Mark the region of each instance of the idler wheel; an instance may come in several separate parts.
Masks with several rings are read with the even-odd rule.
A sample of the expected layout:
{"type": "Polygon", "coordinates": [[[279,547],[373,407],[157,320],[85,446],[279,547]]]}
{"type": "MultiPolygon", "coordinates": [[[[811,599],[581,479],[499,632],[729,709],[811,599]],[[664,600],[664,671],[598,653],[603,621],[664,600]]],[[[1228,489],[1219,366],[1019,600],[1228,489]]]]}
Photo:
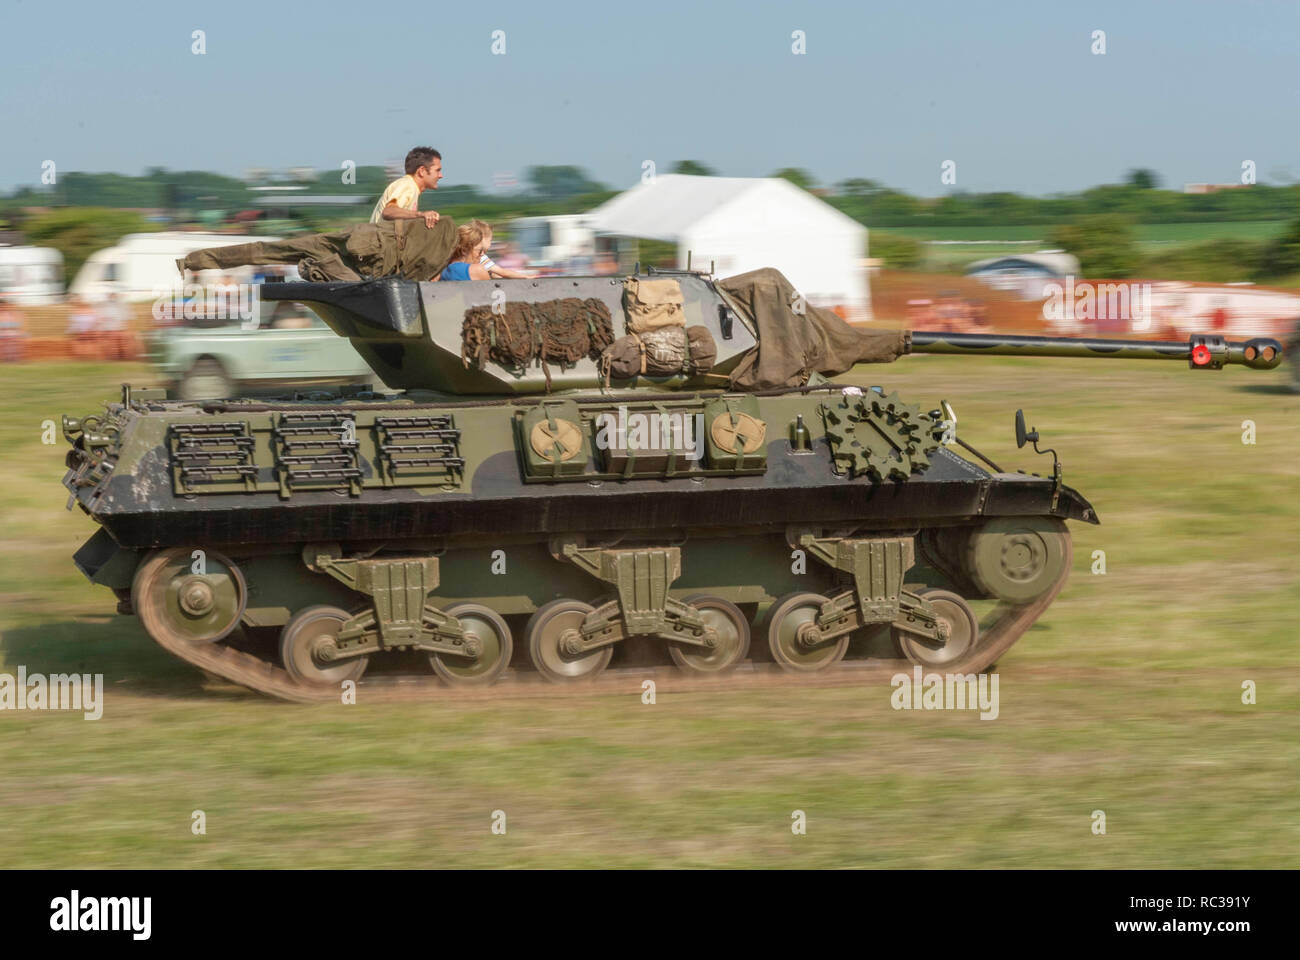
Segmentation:
{"type": "Polygon", "coordinates": [[[916,635],[898,631],[899,643],[906,657],[914,663],[929,667],[942,667],[960,660],[975,648],[979,637],[979,623],[971,607],[962,597],[949,591],[936,589],[929,589],[921,592],[921,596],[931,604],[939,620],[947,626],[947,638],[942,641],[931,641],[916,635]]]}
{"type": "Polygon", "coordinates": [[[823,639],[815,621],[828,598],[821,595],[801,592],[787,595],[776,602],[767,615],[768,643],[775,661],[783,670],[805,673],[826,669],[841,660],[848,649],[850,634],[846,633],[828,641],[823,639]]]}
{"type": "Polygon", "coordinates": [[[498,679],[508,666],[513,652],[512,634],[504,619],[489,607],[473,603],[462,603],[446,608],[443,612],[459,620],[466,635],[468,657],[441,653],[430,653],[429,658],[434,671],[447,683],[457,685],[487,685],[498,679]]]}
{"type": "Polygon", "coordinates": [[[589,604],[571,599],[558,599],[545,604],[532,615],[526,627],[526,635],[530,659],[540,674],[552,682],[565,683],[591,679],[601,672],[608,664],[614,652],[611,645],[579,655],[572,652],[573,640],[585,619],[595,608],[589,604]]]}
{"type": "Polygon", "coordinates": [[[669,643],[669,653],[677,666],[688,673],[721,674],[732,670],[748,653],[751,637],[750,625],[743,612],[734,604],[720,597],[708,595],[687,596],[683,601],[697,610],[707,625],[717,632],[717,640],[712,647],[697,646],[674,641],[669,643]]]}
{"type": "Polygon", "coordinates": [[[364,673],[369,661],[367,656],[336,660],[338,633],[352,615],[341,609],[324,605],[305,608],[294,615],[281,631],[280,650],[285,669],[299,682],[314,685],[337,685],[350,680],[358,680],[364,673]]]}
{"type": "Polygon", "coordinates": [[[1048,592],[1064,574],[1070,536],[1063,520],[1050,517],[992,518],[971,535],[968,550],[968,570],[975,584],[982,592],[1005,602],[1018,605],[1029,603],[1048,592]]]}
{"type": "Polygon", "coordinates": [[[240,623],[247,601],[246,583],[238,567],[223,555],[205,550],[201,575],[194,572],[195,562],[191,548],[173,547],[159,550],[149,555],[137,569],[131,591],[131,604],[145,629],[157,641],[215,642],[227,636],[240,623]]]}

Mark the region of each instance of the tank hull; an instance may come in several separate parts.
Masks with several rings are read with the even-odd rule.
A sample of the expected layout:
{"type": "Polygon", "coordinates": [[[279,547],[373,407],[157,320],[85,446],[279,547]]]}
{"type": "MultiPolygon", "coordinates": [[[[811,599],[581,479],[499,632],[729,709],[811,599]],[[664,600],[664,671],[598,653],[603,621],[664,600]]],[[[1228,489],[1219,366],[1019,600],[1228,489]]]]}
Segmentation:
{"type": "MultiPolygon", "coordinates": [[[[438,405],[401,407],[404,417],[453,417],[462,436],[461,448],[471,465],[457,489],[363,486],[355,496],[340,490],[295,490],[283,498],[273,489],[276,466],[271,452],[254,462],[261,490],[184,493],[174,483],[175,462],[165,443],[169,425],[238,419],[259,444],[272,429],[272,419],[286,412],[320,409],[318,405],[228,405],[204,414],[195,407],[176,404],[145,413],[126,411],[121,428],[122,452],[113,471],[98,484],[70,487],[77,501],[123,548],[142,549],[191,544],[277,544],[326,540],[357,541],[456,538],[488,532],[511,537],[598,534],[634,529],[677,531],[711,528],[744,532],[803,524],[854,525],[879,529],[898,529],[968,521],[979,517],[1048,516],[1096,522],[1095,509],[1072,488],[1026,473],[993,473],[941,447],[931,454],[929,469],[906,480],[855,478],[837,470],[824,436],[811,437],[808,450],[793,451],[790,440],[779,437],[766,445],[766,467],[761,474],[719,477],[688,470],[681,476],[547,483],[528,478],[511,423],[531,406],[438,405]]],[[[781,425],[804,413],[811,423],[817,396],[795,395],[759,399],[758,408],[764,421],[781,425]]],[[[374,449],[361,446],[357,459],[364,482],[381,472],[374,449]]],[[[329,407],[370,417],[379,415],[372,404],[329,407]]],[[[614,411],[617,406],[597,398],[594,405],[614,411]]]]}
{"type": "Polygon", "coordinates": [[[1045,608],[1069,572],[1068,519],[1098,522],[1091,504],[1057,477],[989,471],[941,445],[944,423],[891,395],[831,385],[755,394],[700,393],[683,396],[602,394],[469,402],[370,397],[333,401],[173,403],[126,391],[103,415],[64,423],[73,445],[64,485],[101,528],[75,558],[90,581],[111,588],[157,643],[204,671],[286,700],[316,700],[361,677],[376,654],[426,653],[442,682],[476,684],[522,669],[562,683],[600,673],[608,665],[675,666],[704,677],[748,663],[812,673],[852,655],[894,664],[900,642],[910,658],[977,671],[1006,649],[1045,608]],[[984,639],[964,597],[1001,601],[984,639]]]}

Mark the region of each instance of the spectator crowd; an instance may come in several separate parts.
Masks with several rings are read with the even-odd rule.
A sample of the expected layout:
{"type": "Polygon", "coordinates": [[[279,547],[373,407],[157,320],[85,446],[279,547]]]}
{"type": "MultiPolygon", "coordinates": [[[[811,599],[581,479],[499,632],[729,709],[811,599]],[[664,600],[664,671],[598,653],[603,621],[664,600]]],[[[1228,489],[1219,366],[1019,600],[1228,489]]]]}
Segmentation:
{"type": "MultiPolygon", "coordinates": [[[[117,294],[111,293],[103,300],[94,304],[83,297],[74,295],[68,298],[68,321],[64,331],[67,354],[76,359],[91,360],[121,360],[136,359],[141,351],[137,336],[131,330],[129,305],[117,294]]],[[[21,309],[0,292],[0,362],[21,362],[29,355],[29,336],[28,319],[21,309]]]]}

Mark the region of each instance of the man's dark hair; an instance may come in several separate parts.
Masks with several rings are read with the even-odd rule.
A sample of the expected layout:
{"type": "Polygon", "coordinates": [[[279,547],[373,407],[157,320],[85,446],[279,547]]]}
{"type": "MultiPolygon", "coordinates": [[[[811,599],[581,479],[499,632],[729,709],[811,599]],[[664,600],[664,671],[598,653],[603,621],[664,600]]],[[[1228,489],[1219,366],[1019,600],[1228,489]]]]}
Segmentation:
{"type": "Polygon", "coordinates": [[[432,147],[418,146],[411,149],[406,156],[404,165],[406,174],[413,175],[419,168],[429,166],[434,159],[441,159],[441,153],[432,147]]]}

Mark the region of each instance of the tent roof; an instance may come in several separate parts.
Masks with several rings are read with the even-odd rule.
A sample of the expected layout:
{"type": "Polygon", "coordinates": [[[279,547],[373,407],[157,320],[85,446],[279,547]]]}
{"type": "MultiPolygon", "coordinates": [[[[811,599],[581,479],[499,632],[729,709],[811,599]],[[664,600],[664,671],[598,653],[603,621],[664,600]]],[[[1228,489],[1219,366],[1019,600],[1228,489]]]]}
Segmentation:
{"type": "Polygon", "coordinates": [[[802,208],[800,218],[829,217],[842,221],[842,225],[865,231],[865,227],[814,196],[781,178],[735,178],[666,174],[637,186],[613,198],[590,212],[591,222],[598,232],[670,241],[676,241],[692,227],[731,204],[751,200],[758,202],[759,195],[768,194],[762,201],[768,203],[778,197],[788,205],[802,208]]]}

